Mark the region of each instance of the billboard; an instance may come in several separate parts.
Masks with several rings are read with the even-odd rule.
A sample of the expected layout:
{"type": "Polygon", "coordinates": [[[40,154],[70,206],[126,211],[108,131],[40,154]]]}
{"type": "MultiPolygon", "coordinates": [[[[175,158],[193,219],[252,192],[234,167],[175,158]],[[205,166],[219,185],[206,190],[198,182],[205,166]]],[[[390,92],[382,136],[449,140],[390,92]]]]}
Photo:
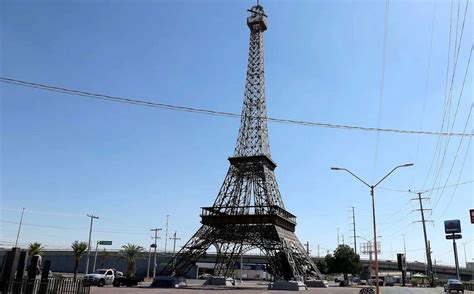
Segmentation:
{"type": "Polygon", "coordinates": [[[461,233],[461,227],[460,220],[446,220],[445,222],[444,220],[445,232],[447,234],[461,233]]]}

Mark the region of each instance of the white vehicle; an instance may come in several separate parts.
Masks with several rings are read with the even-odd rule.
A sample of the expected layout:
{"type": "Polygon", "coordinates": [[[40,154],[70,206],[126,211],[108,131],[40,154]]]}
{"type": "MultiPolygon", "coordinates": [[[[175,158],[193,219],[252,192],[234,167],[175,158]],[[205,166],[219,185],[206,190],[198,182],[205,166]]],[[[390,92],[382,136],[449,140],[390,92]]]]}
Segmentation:
{"type": "Polygon", "coordinates": [[[114,281],[115,276],[114,271],[114,269],[97,269],[92,273],[88,274],[83,277],[83,282],[84,284],[95,285],[99,287],[103,287],[105,285],[112,285],[114,281]]]}

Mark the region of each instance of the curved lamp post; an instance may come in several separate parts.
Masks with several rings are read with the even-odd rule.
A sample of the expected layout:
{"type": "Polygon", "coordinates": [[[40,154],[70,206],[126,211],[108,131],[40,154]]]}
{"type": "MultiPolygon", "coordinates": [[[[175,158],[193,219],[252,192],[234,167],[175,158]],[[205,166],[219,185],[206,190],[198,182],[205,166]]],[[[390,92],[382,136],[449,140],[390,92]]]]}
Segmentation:
{"type": "Polygon", "coordinates": [[[340,171],[345,171],[352,175],[365,185],[370,188],[370,193],[372,200],[372,212],[374,243],[374,263],[376,278],[376,293],[378,294],[380,293],[379,284],[378,260],[378,253],[376,225],[375,202],[374,189],[383,181],[397,169],[403,167],[408,167],[413,166],[413,163],[409,163],[401,165],[395,167],[380,180],[374,185],[371,185],[366,182],[346,168],[332,167],[331,166],[331,170],[340,171]]]}

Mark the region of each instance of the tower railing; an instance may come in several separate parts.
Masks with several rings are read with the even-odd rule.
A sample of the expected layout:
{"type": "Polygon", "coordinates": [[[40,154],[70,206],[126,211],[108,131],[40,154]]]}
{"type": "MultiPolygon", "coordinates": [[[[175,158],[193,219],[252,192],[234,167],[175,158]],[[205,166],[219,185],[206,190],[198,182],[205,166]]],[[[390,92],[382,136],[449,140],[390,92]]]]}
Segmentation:
{"type": "Polygon", "coordinates": [[[257,206],[233,206],[211,207],[202,207],[201,217],[202,219],[202,223],[207,225],[214,226],[249,224],[272,224],[280,226],[293,232],[296,225],[296,216],[295,216],[279,206],[273,205],[259,205],[257,206]]]}

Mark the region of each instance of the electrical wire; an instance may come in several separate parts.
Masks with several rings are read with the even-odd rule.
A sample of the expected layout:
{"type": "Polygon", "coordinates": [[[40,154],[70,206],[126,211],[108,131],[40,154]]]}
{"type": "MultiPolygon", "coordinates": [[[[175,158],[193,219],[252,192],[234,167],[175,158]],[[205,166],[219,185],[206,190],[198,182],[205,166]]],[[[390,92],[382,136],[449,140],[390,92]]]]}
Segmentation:
{"type": "MultiPolygon", "coordinates": [[[[27,212],[29,214],[33,213],[34,214],[50,215],[55,216],[60,216],[65,217],[63,216],[70,217],[83,217],[86,215],[84,214],[79,214],[61,213],[48,212],[38,211],[28,209],[27,212]]],[[[0,208],[0,210],[8,211],[21,212],[23,211],[20,209],[2,208],[0,208]]]]}
{"type": "MultiPolygon", "coordinates": [[[[442,121],[440,129],[440,132],[443,132],[444,126],[447,110],[448,85],[449,77],[449,73],[451,57],[451,42],[452,30],[453,4],[454,0],[451,0],[450,21],[448,41],[448,50],[446,71],[445,82],[444,106],[442,121]]],[[[441,141],[442,137],[441,134],[438,138],[430,165],[427,174],[423,183],[421,187],[425,188],[433,170],[434,173],[433,168],[437,153],[440,154],[441,146],[441,141]]]]}
{"type": "MultiPolygon", "coordinates": [[[[377,127],[378,129],[380,126],[383,106],[384,86],[385,77],[386,59],[387,38],[388,36],[388,26],[389,4],[389,0],[386,0],[385,10],[384,27],[383,51],[382,58],[381,79],[380,83],[379,102],[378,116],[377,127]]],[[[376,138],[375,150],[374,154],[373,181],[375,181],[375,177],[378,157],[379,144],[380,140],[380,133],[381,132],[377,131],[376,138]]]]}
{"type": "MultiPolygon", "coordinates": [[[[48,225],[32,224],[23,222],[22,225],[23,226],[37,227],[44,228],[52,229],[69,230],[80,231],[84,230],[88,230],[90,228],[84,227],[67,227],[48,225]]],[[[122,231],[117,231],[94,229],[94,232],[103,233],[121,234],[138,235],[145,235],[149,236],[151,234],[147,233],[130,232],[122,231]]],[[[12,221],[0,220],[1,223],[12,224],[18,225],[20,223],[18,222],[12,221]]]]}
{"type": "MultiPolygon", "coordinates": [[[[420,130],[423,130],[424,126],[424,121],[426,106],[426,102],[427,98],[430,73],[431,65],[432,54],[433,36],[434,34],[435,20],[437,3],[438,2],[434,1],[433,6],[433,10],[431,26],[430,40],[428,52],[428,60],[426,74],[424,89],[420,125],[420,130]]],[[[421,139],[422,138],[418,137],[414,159],[410,162],[417,162],[420,147],[421,139]]],[[[415,183],[417,167],[417,165],[412,168],[411,187],[415,183]]]]}
{"type": "MultiPolygon", "coordinates": [[[[446,131],[448,131],[449,127],[451,104],[453,93],[456,70],[458,64],[459,56],[463,35],[465,24],[469,4],[469,0],[466,3],[462,26],[459,39],[459,44],[457,41],[457,27],[456,30],[456,36],[455,38],[456,42],[454,55],[454,62],[452,74],[451,78],[451,82],[448,99],[448,104],[447,111],[448,115],[446,123],[446,131]]],[[[441,181],[442,175],[442,171],[450,141],[450,137],[446,138],[446,142],[440,164],[434,180],[433,186],[437,185],[441,181]]],[[[465,79],[468,71],[471,57],[473,47],[471,45],[471,49],[468,62],[466,68],[466,74],[462,85],[461,94],[458,101],[458,109],[461,96],[463,91],[465,79]]],[[[457,113],[457,108],[453,119],[452,128],[456,119],[457,113]]],[[[458,18],[459,16],[459,6],[458,8],[458,18]]]]}
{"type": "MultiPolygon", "coordinates": [[[[115,102],[137,105],[170,110],[218,116],[237,118],[242,118],[241,114],[197,108],[160,103],[121,97],[88,92],[47,85],[20,80],[2,77],[0,77],[0,82],[49,91],[90,98],[115,102]]],[[[271,122],[285,124],[289,124],[316,127],[351,130],[375,132],[383,132],[404,134],[425,135],[466,137],[470,137],[474,136],[474,133],[461,133],[453,132],[453,133],[429,131],[421,131],[386,128],[367,127],[317,122],[311,121],[306,121],[267,117],[266,119],[271,122]]],[[[264,119],[266,118],[255,117],[260,119],[264,119]]]]}
{"type": "MultiPolygon", "coordinates": [[[[470,138],[467,146],[466,151],[460,171],[458,175],[458,183],[465,165],[465,164],[467,160],[467,157],[469,153],[471,141],[471,138],[470,138]]],[[[457,187],[460,185],[455,185],[455,188],[452,193],[448,203],[445,208],[445,209],[441,215],[439,216],[437,220],[441,219],[443,217],[450,206],[455,195],[457,190],[457,187]]],[[[444,192],[444,189],[443,190],[444,192]]]]}
{"type": "MultiPolygon", "coordinates": [[[[474,182],[474,180],[471,180],[467,181],[455,184],[444,186],[433,188],[428,190],[418,189],[420,190],[411,189],[411,192],[423,192],[421,191],[427,192],[433,190],[439,190],[441,189],[455,187],[463,185],[474,182]]],[[[387,190],[390,191],[401,192],[410,193],[408,190],[404,189],[400,189],[390,188],[380,187],[379,189],[387,190]]]]}
{"type": "MultiPolygon", "coordinates": [[[[459,144],[458,143],[458,147],[454,156],[453,162],[451,166],[447,177],[444,186],[446,186],[455,164],[463,141],[461,137],[459,144]]],[[[464,130],[466,130],[471,116],[472,110],[474,107],[474,102],[471,106],[465,125],[464,130]]],[[[437,199],[433,208],[433,210],[436,208],[441,198],[444,191],[442,188],[441,193],[437,199]]],[[[469,151],[468,149],[467,152],[469,151]]]]}

